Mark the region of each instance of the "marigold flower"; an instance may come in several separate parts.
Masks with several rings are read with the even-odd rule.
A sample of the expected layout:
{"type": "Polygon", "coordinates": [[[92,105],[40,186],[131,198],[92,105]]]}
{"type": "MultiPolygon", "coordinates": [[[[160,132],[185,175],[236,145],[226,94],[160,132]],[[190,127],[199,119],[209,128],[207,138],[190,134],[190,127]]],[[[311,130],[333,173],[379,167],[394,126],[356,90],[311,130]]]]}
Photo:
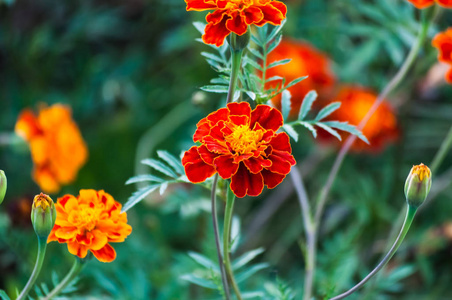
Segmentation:
{"type": "Polygon", "coordinates": [[[80,190],[78,197],[70,195],[66,195],[58,199],[56,205],[57,216],[55,225],[48,238],[48,242],[57,241],[60,243],[67,243],[68,251],[72,254],[82,258],[86,257],[89,249],[100,262],[110,262],[114,260],[116,256],[116,252],[110,243],[123,242],[132,230],[131,226],[127,224],[127,215],[125,212],[121,213],[122,205],[114,200],[112,196],[102,190],[98,191],[88,189],[86,190],[80,190]]]}
{"type": "MultiPolygon", "coordinates": [[[[303,42],[287,39],[283,39],[276,49],[268,55],[268,61],[271,62],[289,58],[292,60],[288,63],[267,70],[266,78],[277,76],[285,78],[287,83],[299,77],[307,75],[309,77],[288,89],[292,96],[291,101],[292,105],[289,116],[296,117],[300,108],[302,102],[305,96],[310,90],[317,90],[321,96],[326,96],[330,93],[335,81],[335,76],[330,67],[330,61],[326,54],[321,52],[307,42],[303,42]]],[[[276,80],[269,82],[266,86],[267,89],[279,87],[282,85],[282,80],[276,80]]],[[[281,109],[281,94],[272,99],[273,104],[279,109],[281,109]]]]}
{"type": "Polygon", "coordinates": [[[445,31],[437,34],[432,41],[432,45],[439,50],[438,59],[441,62],[449,64],[450,68],[446,74],[445,78],[448,83],[452,84],[452,26],[445,31]]]}
{"type": "Polygon", "coordinates": [[[231,189],[237,197],[252,196],[258,196],[262,191],[265,184],[269,188],[275,188],[290,171],[291,166],[295,164],[295,160],[291,154],[291,148],[289,138],[286,133],[275,133],[283,124],[283,119],[281,114],[278,110],[266,105],[258,105],[253,111],[247,102],[229,103],[226,108],[222,108],[210,114],[199,122],[193,138],[194,142],[200,142],[202,146],[194,146],[184,153],[182,160],[188,180],[194,183],[202,182],[217,172],[224,179],[231,179],[231,189]]]}
{"type": "Polygon", "coordinates": [[[408,0],[409,2],[419,9],[423,9],[431,6],[436,2],[440,5],[446,8],[452,8],[452,0],[408,0]]]}
{"type": "Polygon", "coordinates": [[[187,5],[186,10],[193,11],[215,10],[206,16],[207,25],[203,36],[202,37],[204,43],[219,46],[223,45],[225,38],[232,32],[240,36],[247,32],[249,25],[253,24],[259,26],[269,23],[273,25],[280,25],[286,16],[287,8],[282,2],[273,0],[185,0],[187,5]]]}
{"type": "Polygon", "coordinates": [[[68,184],[74,180],[79,170],[86,161],[88,153],[86,145],[75,122],[72,120],[70,107],[60,104],[56,104],[49,107],[41,108],[37,116],[29,109],[23,110],[19,117],[15,127],[15,132],[28,142],[34,164],[33,178],[43,191],[47,193],[57,193],[60,189],[61,185],[68,184]]]}
{"type": "Polygon", "coordinates": [[[421,163],[422,164],[413,166],[406,180],[404,190],[406,198],[408,204],[413,206],[418,207],[424,202],[427,197],[430,190],[432,184],[431,171],[427,166],[421,163]]]}
{"type": "MultiPolygon", "coordinates": [[[[369,120],[362,131],[371,144],[367,144],[360,140],[355,141],[351,149],[354,151],[367,151],[374,152],[379,151],[387,144],[397,139],[399,135],[399,131],[396,117],[392,108],[388,102],[384,101],[378,108],[369,120]]],[[[362,87],[352,86],[344,86],[339,90],[338,95],[334,97],[334,101],[341,102],[341,107],[330,115],[328,119],[332,120],[345,121],[357,126],[360,123],[376,100],[377,96],[373,91],[362,87]]],[[[329,133],[327,137],[332,137],[329,133]]]]}
{"type": "Polygon", "coordinates": [[[46,239],[49,235],[51,231],[54,226],[56,218],[56,212],[54,203],[52,199],[46,194],[41,193],[35,196],[33,201],[31,215],[31,220],[35,231],[38,237],[41,238],[46,239]]]}

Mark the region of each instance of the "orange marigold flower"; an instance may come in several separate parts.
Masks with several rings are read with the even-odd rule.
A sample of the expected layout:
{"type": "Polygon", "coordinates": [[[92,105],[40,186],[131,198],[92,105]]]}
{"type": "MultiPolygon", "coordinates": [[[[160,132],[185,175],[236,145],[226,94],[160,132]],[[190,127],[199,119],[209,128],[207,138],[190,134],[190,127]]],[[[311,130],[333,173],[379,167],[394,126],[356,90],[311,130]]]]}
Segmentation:
{"type": "MultiPolygon", "coordinates": [[[[383,149],[385,145],[397,139],[399,135],[399,131],[396,117],[392,108],[388,102],[384,101],[378,108],[369,120],[362,131],[369,141],[370,145],[360,140],[355,141],[351,149],[354,151],[366,151],[375,152],[383,149]]],[[[335,101],[341,102],[341,107],[330,115],[329,120],[346,121],[353,125],[358,125],[362,120],[376,100],[377,96],[373,91],[362,87],[352,86],[343,86],[340,90],[334,100],[335,101]]],[[[332,137],[329,133],[327,137],[332,137]]]]}
{"type": "Polygon", "coordinates": [[[439,50],[438,59],[440,61],[449,64],[451,67],[446,74],[446,81],[452,85],[452,26],[445,31],[437,34],[432,41],[432,45],[439,50]]]}
{"type": "Polygon", "coordinates": [[[72,254],[82,258],[86,257],[89,249],[100,262],[112,262],[116,257],[116,253],[110,243],[123,242],[132,230],[131,226],[127,224],[127,215],[125,212],[121,213],[122,205],[114,200],[112,196],[102,190],[98,191],[89,189],[85,190],[80,190],[78,197],[70,195],[66,195],[58,199],[55,205],[57,213],[55,225],[48,238],[48,242],[57,241],[60,243],[67,243],[68,251],[72,254]]]}
{"type": "MultiPolygon", "coordinates": [[[[335,76],[330,67],[330,61],[328,57],[308,43],[287,39],[283,39],[276,49],[268,55],[268,61],[271,62],[289,58],[292,60],[288,63],[267,70],[266,78],[277,76],[284,77],[287,83],[301,76],[307,76],[309,77],[288,89],[292,96],[291,101],[292,105],[289,117],[296,117],[300,108],[302,102],[305,96],[310,90],[317,90],[321,96],[325,96],[330,93],[335,81],[335,76]]],[[[282,86],[282,80],[275,80],[268,83],[266,87],[268,89],[282,86]]],[[[281,109],[281,94],[272,99],[273,104],[279,109],[281,109]]]]}
{"type": "Polygon", "coordinates": [[[283,124],[282,114],[278,110],[266,105],[258,105],[253,111],[247,102],[229,103],[226,108],[222,108],[210,114],[199,122],[193,138],[195,142],[200,142],[202,146],[194,146],[185,152],[182,162],[184,166],[186,175],[191,182],[196,183],[202,182],[217,172],[224,179],[231,179],[231,189],[237,197],[252,196],[258,196],[262,191],[265,184],[269,188],[275,188],[290,171],[291,166],[295,164],[295,160],[291,154],[291,148],[289,138],[286,133],[275,133],[283,124]]]}
{"type": "Polygon", "coordinates": [[[207,25],[203,36],[202,37],[204,43],[219,46],[223,45],[225,38],[232,32],[240,36],[247,32],[249,25],[253,24],[259,26],[269,23],[273,25],[280,25],[286,16],[287,8],[283,2],[271,0],[185,0],[187,5],[186,10],[193,11],[215,10],[206,16],[207,25]]]}
{"type": "Polygon", "coordinates": [[[407,0],[411,3],[417,8],[419,9],[423,9],[429,7],[435,3],[435,1],[440,5],[446,8],[452,8],[452,0],[407,0]]]}
{"type": "Polygon", "coordinates": [[[60,104],[56,104],[49,107],[41,108],[37,116],[31,109],[26,109],[22,111],[17,121],[15,128],[16,133],[28,142],[34,164],[33,178],[43,191],[47,193],[57,193],[60,189],[61,185],[70,183],[75,179],[79,169],[81,168],[87,159],[88,153],[86,145],[81,135],[76,123],[72,120],[70,107],[60,104]]]}

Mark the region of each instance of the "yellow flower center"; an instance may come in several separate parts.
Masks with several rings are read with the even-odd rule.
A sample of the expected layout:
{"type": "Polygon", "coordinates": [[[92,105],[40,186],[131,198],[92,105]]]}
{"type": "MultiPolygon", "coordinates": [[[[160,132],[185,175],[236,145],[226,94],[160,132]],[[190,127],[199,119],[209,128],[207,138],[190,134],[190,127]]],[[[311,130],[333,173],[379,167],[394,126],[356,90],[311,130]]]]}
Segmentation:
{"type": "Polygon", "coordinates": [[[419,178],[420,181],[424,180],[424,178],[427,178],[431,177],[431,172],[429,168],[423,164],[422,163],[419,165],[413,166],[412,171],[411,169],[411,174],[416,174],[419,178]]]}
{"type": "Polygon", "coordinates": [[[33,202],[34,209],[35,208],[41,207],[45,211],[47,207],[51,206],[51,205],[53,201],[48,195],[41,193],[40,194],[35,196],[33,202]]]}
{"type": "Polygon", "coordinates": [[[90,231],[94,229],[96,225],[98,217],[94,209],[88,208],[84,208],[70,215],[70,222],[77,227],[83,227],[85,230],[90,231]]]}
{"type": "Polygon", "coordinates": [[[239,125],[241,126],[236,126],[231,134],[225,137],[226,142],[228,142],[233,151],[238,154],[244,154],[249,153],[258,149],[261,144],[261,140],[264,132],[261,130],[256,130],[254,131],[250,129],[248,125],[239,125]]]}

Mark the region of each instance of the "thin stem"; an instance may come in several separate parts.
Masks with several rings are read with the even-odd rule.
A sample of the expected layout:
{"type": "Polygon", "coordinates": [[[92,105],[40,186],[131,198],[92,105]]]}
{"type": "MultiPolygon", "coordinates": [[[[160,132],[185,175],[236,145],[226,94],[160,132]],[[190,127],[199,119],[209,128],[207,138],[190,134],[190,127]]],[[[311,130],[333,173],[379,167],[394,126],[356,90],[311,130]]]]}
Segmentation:
{"type": "Polygon", "coordinates": [[[237,81],[241,65],[241,61],[243,52],[243,50],[232,50],[231,48],[231,64],[232,62],[230,80],[227,98],[227,104],[233,102],[233,100],[237,83],[237,81]]]}
{"type": "Polygon", "coordinates": [[[16,300],[21,300],[26,298],[29,292],[33,286],[39,274],[42,267],[43,262],[45,255],[47,244],[46,238],[39,238],[38,236],[38,251],[35,266],[29,279],[26,285],[16,300]]]}
{"type": "Polygon", "coordinates": [[[51,299],[59,294],[68,284],[72,282],[75,277],[79,274],[82,269],[84,265],[84,263],[81,259],[77,258],[76,258],[72,267],[68,273],[62,281],[48,294],[43,298],[40,300],[47,300],[51,299]]]}
{"type": "Polygon", "coordinates": [[[220,240],[219,233],[217,217],[216,212],[217,212],[216,205],[216,189],[218,178],[218,174],[215,174],[213,181],[211,196],[211,201],[212,219],[214,231],[215,241],[217,253],[220,269],[221,277],[226,299],[229,300],[230,298],[229,286],[228,285],[225,269],[221,252],[220,240]]]}
{"type": "Polygon", "coordinates": [[[395,253],[403,241],[411,225],[415,215],[417,208],[412,206],[408,205],[405,220],[399,234],[390,250],[389,251],[378,265],[362,280],[352,288],[346,292],[330,299],[331,300],[337,300],[342,299],[350,295],[360,288],[375,275],[378,271],[382,269],[392,257],[395,253]]]}
{"type": "Polygon", "coordinates": [[[230,235],[232,220],[234,203],[235,199],[235,195],[228,189],[226,206],[225,211],[225,215],[223,233],[223,244],[224,264],[230,281],[238,300],[242,300],[241,294],[235,279],[231,265],[230,258],[230,235]]]}
{"type": "Polygon", "coordinates": [[[432,162],[430,167],[432,174],[435,174],[448,152],[452,145],[452,125],[448,133],[442,143],[432,162]]]}

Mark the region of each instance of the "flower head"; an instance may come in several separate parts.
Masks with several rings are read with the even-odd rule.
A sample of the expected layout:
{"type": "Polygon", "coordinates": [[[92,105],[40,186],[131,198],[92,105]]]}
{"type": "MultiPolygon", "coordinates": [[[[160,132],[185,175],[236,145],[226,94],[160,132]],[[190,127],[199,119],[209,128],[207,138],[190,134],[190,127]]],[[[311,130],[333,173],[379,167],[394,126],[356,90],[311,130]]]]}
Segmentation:
{"type": "Polygon", "coordinates": [[[449,71],[446,74],[446,81],[452,85],[452,26],[445,31],[437,34],[432,41],[432,45],[437,48],[439,52],[438,56],[438,60],[449,65],[450,67],[449,71]]]}
{"type": "Polygon", "coordinates": [[[187,11],[195,11],[214,10],[206,16],[207,25],[204,34],[202,37],[204,43],[219,46],[223,45],[225,38],[232,32],[240,36],[246,33],[249,25],[253,24],[259,26],[269,23],[273,25],[280,25],[286,16],[287,8],[282,2],[273,0],[185,0],[187,7],[187,11]]]}
{"type": "Polygon", "coordinates": [[[69,107],[59,104],[48,107],[42,108],[36,116],[30,109],[25,109],[20,115],[16,124],[15,129],[16,133],[26,140],[29,144],[34,165],[33,178],[43,191],[49,193],[57,193],[62,185],[67,184],[73,181],[77,175],[78,171],[85,162],[88,154],[86,145],[75,122],[71,119],[71,111],[69,107]]]}
{"type": "MultiPolygon", "coordinates": [[[[355,141],[352,147],[353,151],[369,151],[373,152],[381,150],[387,144],[397,139],[399,135],[399,131],[396,117],[392,108],[389,103],[384,101],[374,113],[365,126],[362,131],[371,144],[367,144],[360,140],[355,141]]],[[[344,86],[339,90],[338,94],[334,97],[334,101],[341,102],[341,107],[330,115],[328,119],[348,122],[353,125],[357,125],[361,122],[376,100],[377,96],[373,91],[362,87],[354,86],[344,86]]]]}
{"type": "Polygon", "coordinates": [[[417,8],[419,9],[423,9],[431,6],[436,2],[440,5],[446,8],[452,8],[452,0],[407,0],[411,3],[417,8]]]}
{"type": "Polygon", "coordinates": [[[415,207],[419,207],[425,200],[430,190],[432,182],[430,169],[428,167],[421,163],[422,164],[413,166],[406,180],[404,190],[407,202],[411,205],[415,207]]]}
{"type": "Polygon", "coordinates": [[[31,219],[34,229],[36,233],[39,238],[47,238],[51,231],[54,226],[56,218],[56,212],[53,200],[46,194],[41,193],[35,196],[33,201],[31,215],[31,219]]]}
{"type": "Polygon", "coordinates": [[[273,188],[279,184],[290,171],[291,166],[295,164],[295,160],[291,154],[291,148],[288,135],[284,133],[275,133],[283,124],[283,119],[281,114],[278,110],[266,105],[258,105],[253,111],[247,102],[229,103],[226,108],[222,108],[210,114],[199,122],[194,137],[194,142],[200,142],[202,146],[194,146],[185,152],[182,162],[184,166],[186,175],[191,182],[196,183],[202,182],[217,172],[224,179],[231,179],[231,189],[237,197],[258,196],[262,191],[265,184],[268,188],[273,188]]]}
{"type": "MultiPolygon", "coordinates": [[[[324,96],[330,93],[335,81],[335,76],[330,67],[330,61],[326,54],[321,52],[308,43],[287,39],[283,39],[276,49],[269,54],[267,59],[270,63],[275,61],[290,58],[291,62],[268,69],[266,73],[266,78],[270,78],[274,76],[284,77],[287,83],[301,76],[309,76],[307,78],[288,89],[292,95],[291,104],[290,117],[296,117],[300,108],[302,102],[306,94],[311,90],[316,90],[319,94],[324,96]]],[[[282,80],[272,80],[266,86],[267,89],[279,87],[282,85],[282,80]]],[[[272,99],[273,104],[279,109],[281,108],[281,94],[272,99]]]]}
{"type": "Polygon", "coordinates": [[[131,226],[127,224],[127,215],[125,212],[121,213],[121,204],[115,201],[111,195],[103,191],[89,190],[80,190],[78,197],[70,195],[66,195],[58,199],[56,206],[57,214],[55,225],[48,239],[48,242],[57,241],[60,243],[67,243],[68,250],[72,254],[82,258],[86,257],[89,249],[100,262],[110,262],[114,260],[116,256],[116,252],[110,243],[123,242],[132,230],[131,226]]]}
{"type": "Polygon", "coordinates": [[[0,205],[3,201],[6,193],[7,187],[7,179],[5,174],[3,170],[0,170],[0,205]]]}

